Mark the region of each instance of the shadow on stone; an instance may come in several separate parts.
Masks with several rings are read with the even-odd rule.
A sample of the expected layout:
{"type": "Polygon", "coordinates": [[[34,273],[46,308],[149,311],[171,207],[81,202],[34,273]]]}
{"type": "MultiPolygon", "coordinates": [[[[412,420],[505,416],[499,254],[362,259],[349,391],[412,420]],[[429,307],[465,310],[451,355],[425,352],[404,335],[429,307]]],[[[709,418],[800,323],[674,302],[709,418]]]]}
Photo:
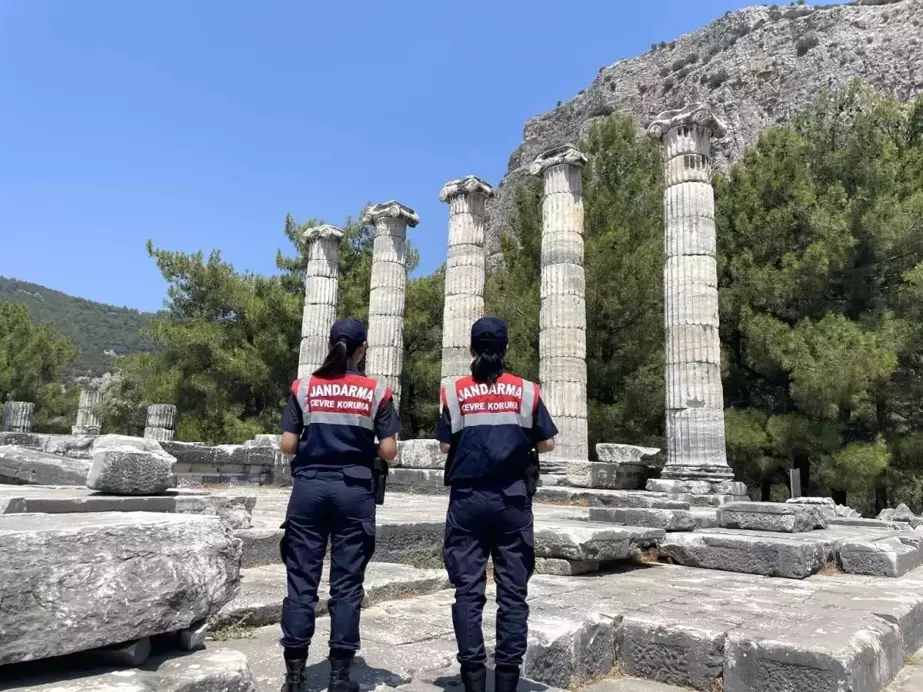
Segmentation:
{"type": "MultiPolygon", "coordinates": [[[[354,660],[351,670],[351,679],[358,684],[362,690],[369,690],[381,685],[392,687],[396,687],[408,681],[390,670],[369,666],[362,656],[358,655],[354,660]]],[[[319,663],[308,666],[305,670],[306,681],[302,688],[302,692],[319,692],[326,691],[328,686],[330,669],[329,663],[325,660],[319,663]]]]}

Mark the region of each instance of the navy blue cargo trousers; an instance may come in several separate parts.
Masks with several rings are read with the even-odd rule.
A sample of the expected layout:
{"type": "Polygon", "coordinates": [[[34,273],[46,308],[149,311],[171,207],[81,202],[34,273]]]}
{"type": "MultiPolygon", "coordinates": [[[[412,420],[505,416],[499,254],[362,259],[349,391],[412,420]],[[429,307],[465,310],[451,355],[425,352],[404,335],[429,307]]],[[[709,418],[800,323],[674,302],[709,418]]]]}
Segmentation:
{"type": "Polygon", "coordinates": [[[498,604],[495,659],[496,664],[515,666],[521,665],[527,646],[527,624],[529,609],[527,602],[527,587],[534,568],[533,513],[524,480],[508,480],[489,484],[452,486],[445,530],[444,559],[449,578],[455,588],[455,603],[452,609],[453,623],[459,650],[458,659],[461,664],[480,664],[487,661],[482,626],[482,615],[486,600],[486,569],[488,556],[492,557],[498,604]]]}
{"type": "Polygon", "coordinates": [[[281,622],[283,637],[280,644],[287,650],[308,649],[315,631],[315,611],[326,548],[330,542],[330,589],[329,610],[331,621],[330,648],[355,651],[360,648],[360,610],[364,595],[364,574],[375,548],[375,505],[371,471],[363,467],[299,469],[294,479],[285,522],[281,550],[287,573],[288,596],[284,599],[281,622]]]}

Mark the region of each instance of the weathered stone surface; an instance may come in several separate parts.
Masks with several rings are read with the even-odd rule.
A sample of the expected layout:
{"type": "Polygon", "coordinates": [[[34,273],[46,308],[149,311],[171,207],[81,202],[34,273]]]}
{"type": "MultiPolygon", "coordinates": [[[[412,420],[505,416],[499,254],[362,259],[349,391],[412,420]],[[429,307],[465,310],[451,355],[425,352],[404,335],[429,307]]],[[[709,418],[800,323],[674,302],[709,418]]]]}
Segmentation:
{"type": "Polygon", "coordinates": [[[535,498],[536,502],[546,502],[597,507],[628,507],[670,509],[690,509],[688,502],[655,495],[651,493],[600,489],[577,489],[566,486],[549,486],[539,488],[535,498]]]}
{"type": "Polygon", "coordinates": [[[150,637],[146,637],[129,643],[114,645],[86,652],[86,658],[101,666],[132,668],[140,666],[150,657],[152,649],[150,637]]]}
{"type": "Polygon", "coordinates": [[[560,559],[556,558],[536,558],[534,570],[536,574],[562,576],[575,576],[599,571],[600,566],[598,562],[560,559]]]}
{"type": "Polygon", "coordinates": [[[534,614],[529,621],[529,645],[522,668],[523,677],[531,678],[556,687],[569,688],[607,673],[615,666],[616,623],[612,618],[597,614],[589,614],[585,617],[577,617],[564,611],[556,612],[552,611],[534,614]]]}
{"type": "Polygon", "coordinates": [[[583,692],[684,692],[689,688],[682,688],[653,681],[634,678],[616,678],[601,680],[583,688],[583,692]]]}
{"type": "Polygon", "coordinates": [[[252,513],[257,498],[253,495],[229,492],[211,493],[204,491],[168,491],[163,494],[154,496],[118,496],[98,494],[85,487],[42,487],[0,486],[0,514],[35,513],[55,514],[101,512],[161,512],[185,514],[217,515],[232,529],[250,528],[252,513]]]}
{"type": "Polygon", "coordinates": [[[667,532],[690,531],[695,529],[696,523],[690,510],[668,509],[624,508],[594,508],[589,508],[589,517],[591,521],[612,523],[663,529],[667,532]]]}
{"type": "Polygon", "coordinates": [[[219,518],[135,512],[61,515],[3,515],[0,521],[0,600],[3,604],[4,629],[0,635],[0,665],[67,654],[184,629],[215,614],[235,593],[239,576],[240,544],[219,518]]]}
{"type": "Polygon", "coordinates": [[[15,446],[0,446],[0,483],[35,485],[84,485],[91,466],[88,461],[62,457],[15,446]]]}
{"type": "Polygon", "coordinates": [[[302,235],[308,259],[305,274],[305,290],[302,323],[302,335],[299,356],[298,378],[307,377],[321,366],[328,351],[329,330],[335,320],[338,301],[338,267],[341,242],[345,232],[341,229],[327,224],[308,228],[302,235]]]}
{"type": "Polygon", "coordinates": [[[617,463],[582,461],[567,462],[566,469],[566,484],[576,487],[615,489],[642,489],[646,480],[646,467],[640,464],[622,462],[617,463]]]}
{"type": "Polygon", "coordinates": [[[906,504],[902,503],[895,508],[882,510],[878,515],[878,519],[891,522],[902,522],[908,524],[913,528],[923,525],[923,519],[914,515],[906,504]]]}
{"type": "Polygon", "coordinates": [[[821,512],[812,506],[799,505],[783,503],[753,502],[734,502],[721,505],[717,511],[718,526],[725,528],[790,533],[805,532],[824,528],[828,525],[821,512]]]}
{"type": "Polygon", "coordinates": [[[443,386],[470,373],[470,326],[484,314],[484,298],[486,258],[484,252],[484,235],[486,219],[485,201],[494,195],[492,188],[474,175],[447,183],[440,192],[439,199],[449,204],[449,225],[447,259],[445,274],[445,304],[443,320],[442,364],[441,373],[443,386]]]}
{"type": "Polygon", "coordinates": [[[11,692],[259,692],[245,654],[226,648],[216,648],[180,656],[160,655],[150,659],[142,669],[109,671],[104,670],[74,673],[71,677],[62,672],[40,673],[15,681],[14,687],[4,687],[11,692]]]}
{"type": "Polygon", "coordinates": [[[619,658],[629,674],[673,684],[687,686],[702,690],[710,690],[721,674],[723,663],[723,650],[726,631],[732,626],[727,623],[704,617],[697,618],[695,622],[690,622],[688,618],[674,617],[667,607],[628,614],[622,619],[619,646],[619,658]]]}
{"type": "Polygon", "coordinates": [[[87,487],[102,492],[120,495],[156,495],[174,487],[176,483],[174,472],[175,458],[163,451],[144,451],[129,447],[108,447],[96,450],[86,482],[87,487]]]}
{"type": "Polygon", "coordinates": [[[536,522],[534,530],[535,550],[536,557],[559,558],[571,560],[600,562],[626,559],[640,549],[652,547],[658,544],[664,537],[664,530],[635,527],[609,526],[601,524],[589,524],[577,521],[542,519],[536,522]]]}
{"type": "Polygon", "coordinates": [[[30,402],[7,401],[3,404],[2,417],[2,424],[0,428],[3,432],[26,433],[31,432],[34,410],[34,404],[30,402]]]}
{"type": "Polygon", "coordinates": [[[672,533],[659,546],[661,554],[668,556],[681,565],[711,569],[796,579],[802,579],[819,571],[826,564],[827,552],[822,542],[806,542],[774,536],[760,537],[745,535],[694,533],[672,533]]]}
{"type": "Polygon", "coordinates": [[[896,676],[893,682],[886,688],[886,692],[917,692],[923,689],[923,656],[923,652],[919,652],[913,659],[910,665],[905,666],[896,676]]]}
{"type": "Polygon", "coordinates": [[[589,458],[587,423],[586,370],[586,309],[583,242],[584,214],[582,195],[582,169],[587,161],[586,156],[571,145],[559,145],[541,153],[529,168],[532,175],[543,177],[544,183],[539,334],[540,368],[539,379],[542,384],[542,398],[558,428],[555,450],[543,456],[550,460],[584,461],[589,458]]]}
{"type": "Polygon", "coordinates": [[[441,452],[439,446],[439,441],[434,439],[417,439],[398,442],[398,455],[392,466],[396,468],[423,469],[430,469],[443,470],[446,462],[446,455],[441,452]]]}
{"type": "Polygon", "coordinates": [[[699,480],[685,480],[661,478],[649,480],[646,485],[646,490],[650,492],[666,493],[672,495],[722,495],[735,497],[733,501],[744,501],[748,500],[746,484],[740,482],[736,482],[731,479],[721,481],[699,480]]]}
{"type": "Polygon", "coordinates": [[[633,462],[640,463],[644,461],[645,465],[652,465],[655,461],[649,458],[656,455],[662,450],[655,448],[650,448],[624,444],[600,443],[595,448],[599,462],[633,462]]]}
{"type": "Polygon", "coordinates": [[[878,692],[897,674],[903,664],[904,655],[901,637],[896,626],[877,617],[851,611],[828,612],[805,608],[752,620],[727,634],[724,663],[724,692],[751,692],[755,690],[770,692],[786,692],[790,690],[849,690],[857,692],[878,692]]]}
{"type": "Polygon", "coordinates": [[[867,541],[848,541],[841,544],[838,549],[838,558],[843,569],[846,573],[890,577],[898,577],[923,564],[923,556],[921,552],[920,537],[916,536],[912,538],[904,534],[867,541]]]}
{"type": "MultiPolygon", "coordinates": [[[[282,603],[287,594],[286,568],[280,564],[242,570],[240,588],[237,594],[213,619],[212,626],[216,628],[233,625],[260,626],[280,622],[282,603]]],[[[364,607],[377,603],[441,591],[450,585],[444,569],[421,569],[399,564],[373,562],[368,565],[364,583],[365,597],[363,601],[364,607]]],[[[319,598],[316,608],[317,613],[323,614],[328,611],[329,592],[327,571],[330,567],[325,565],[325,572],[319,590],[319,598]]]]}
{"type": "Polygon", "coordinates": [[[396,492],[402,492],[428,494],[447,494],[449,489],[444,482],[444,472],[440,469],[426,469],[404,468],[390,469],[386,489],[396,492]]]}

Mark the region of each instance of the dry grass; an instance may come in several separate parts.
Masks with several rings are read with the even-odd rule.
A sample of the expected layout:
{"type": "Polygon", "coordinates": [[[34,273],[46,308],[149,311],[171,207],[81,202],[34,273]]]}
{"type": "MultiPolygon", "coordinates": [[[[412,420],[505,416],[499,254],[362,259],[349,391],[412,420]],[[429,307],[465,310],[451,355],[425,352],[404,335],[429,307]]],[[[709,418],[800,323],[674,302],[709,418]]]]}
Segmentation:
{"type": "Polygon", "coordinates": [[[905,665],[911,666],[912,665],[916,665],[915,657],[911,654],[907,654],[905,657],[905,665]]]}
{"type": "Polygon", "coordinates": [[[713,683],[711,687],[709,692],[723,692],[724,689],[723,678],[717,678],[713,683]]]}
{"type": "Polygon", "coordinates": [[[837,575],[843,573],[835,561],[831,561],[826,563],[822,569],[818,573],[818,575],[823,576],[832,576],[837,575]]]}
{"type": "Polygon", "coordinates": [[[655,564],[667,561],[667,558],[661,554],[659,550],[655,548],[637,552],[633,557],[633,562],[640,564],[655,564]]]}
{"type": "Polygon", "coordinates": [[[220,642],[232,640],[249,639],[253,637],[255,627],[238,623],[230,625],[214,630],[210,630],[207,635],[207,640],[220,642]]]}

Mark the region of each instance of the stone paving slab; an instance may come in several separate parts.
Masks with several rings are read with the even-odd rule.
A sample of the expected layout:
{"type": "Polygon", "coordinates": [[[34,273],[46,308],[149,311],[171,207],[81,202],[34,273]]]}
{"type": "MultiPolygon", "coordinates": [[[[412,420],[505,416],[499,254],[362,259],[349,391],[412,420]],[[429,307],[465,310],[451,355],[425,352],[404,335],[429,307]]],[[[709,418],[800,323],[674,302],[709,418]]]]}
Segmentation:
{"type": "Polygon", "coordinates": [[[661,529],[566,520],[537,518],[535,522],[534,535],[536,557],[600,562],[627,559],[638,551],[654,547],[663,539],[665,532],[661,529]]]}
{"type": "Polygon", "coordinates": [[[806,532],[826,528],[827,524],[820,510],[812,506],[787,503],[755,502],[735,502],[722,505],[717,511],[718,525],[723,528],[792,533],[806,532]]]}
{"type": "Polygon", "coordinates": [[[562,504],[579,505],[593,507],[625,507],[671,509],[690,509],[690,502],[671,498],[664,494],[635,491],[600,489],[586,489],[560,485],[553,487],[540,487],[535,497],[536,504],[544,502],[562,504]]]}
{"type": "Polygon", "coordinates": [[[618,678],[616,679],[604,679],[582,688],[580,692],[686,692],[689,688],[673,686],[653,681],[635,678],[618,678]]]}
{"type": "Polygon", "coordinates": [[[872,540],[860,541],[847,541],[838,546],[838,557],[843,570],[849,573],[891,577],[898,577],[923,564],[923,535],[903,533],[890,536],[877,537],[872,540]]]}
{"type": "Polygon", "coordinates": [[[906,666],[901,670],[890,685],[885,688],[885,692],[918,692],[923,689],[923,649],[915,653],[908,661],[906,666]]]}
{"type": "MultiPolygon", "coordinates": [[[[721,677],[727,691],[810,692],[840,689],[879,692],[903,665],[907,641],[919,639],[923,616],[923,567],[898,580],[841,575],[799,581],[663,565],[650,565],[592,577],[534,577],[530,585],[530,634],[525,666],[529,677],[557,687],[572,687],[606,675],[613,665],[665,685],[690,685],[707,691],[721,677]]],[[[362,611],[363,655],[368,665],[359,673],[365,689],[381,684],[426,692],[425,684],[450,685],[435,672],[451,666],[455,653],[450,611],[452,592],[448,590],[436,594],[383,603],[362,611]]],[[[257,629],[254,638],[221,643],[248,653],[262,690],[277,690],[282,670],[278,627],[257,629]]],[[[491,587],[483,625],[489,652],[493,648],[495,622],[494,595],[491,587]]],[[[329,625],[327,618],[319,618],[313,664],[322,658],[329,625]]],[[[327,672],[323,665],[312,665],[312,689],[321,689],[327,672]]],[[[660,690],[639,684],[626,690],[660,690]]]]}
{"type": "Polygon", "coordinates": [[[232,528],[239,529],[249,528],[253,509],[257,500],[257,495],[245,492],[172,489],[157,495],[121,496],[103,494],[85,487],[61,486],[0,486],[0,514],[35,513],[55,514],[99,512],[160,512],[184,514],[220,515],[232,528]]]}
{"type": "Polygon", "coordinates": [[[24,665],[0,668],[0,688],[13,692],[254,692],[258,690],[245,655],[232,649],[215,648],[177,656],[158,656],[148,660],[142,668],[124,670],[67,668],[68,660],[43,661],[41,667],[24,665]],[[8,687],[3,684],[5,680],[14,686],[8,687]]]}
{"type": "MultiPolygon", "coordinates": [[[[241,581],[239,590],[235,598],[223,607],[213,620],[213,628],[219,628],[233,625],[259,626],[277,623],[281,620],[282,602],[287,594],[286,571],[284,565],[271,565],[241,570],[241,581]]],[[[372,562],[368,565],[365,580],[365,607],[384,601],[431,593],[448,588],[449,584],[445,571],[441,569],[420,569],[400,564],[372,562]]],[[[324,573],[319,590],[319,599],[316,610],[320,614],[326,613],[329,599],[329,565],[325,565],[324,573]]]]}
{"type": "Polygon", "coordinates": [[[660,553],[685,566],[796,579],[801,579],[816,573],[827,563],[828,554],[823,542],[796,541],[772,535],[761,537],[742,535],[707,533],[669,534],[660,547],[660,553]]]}

